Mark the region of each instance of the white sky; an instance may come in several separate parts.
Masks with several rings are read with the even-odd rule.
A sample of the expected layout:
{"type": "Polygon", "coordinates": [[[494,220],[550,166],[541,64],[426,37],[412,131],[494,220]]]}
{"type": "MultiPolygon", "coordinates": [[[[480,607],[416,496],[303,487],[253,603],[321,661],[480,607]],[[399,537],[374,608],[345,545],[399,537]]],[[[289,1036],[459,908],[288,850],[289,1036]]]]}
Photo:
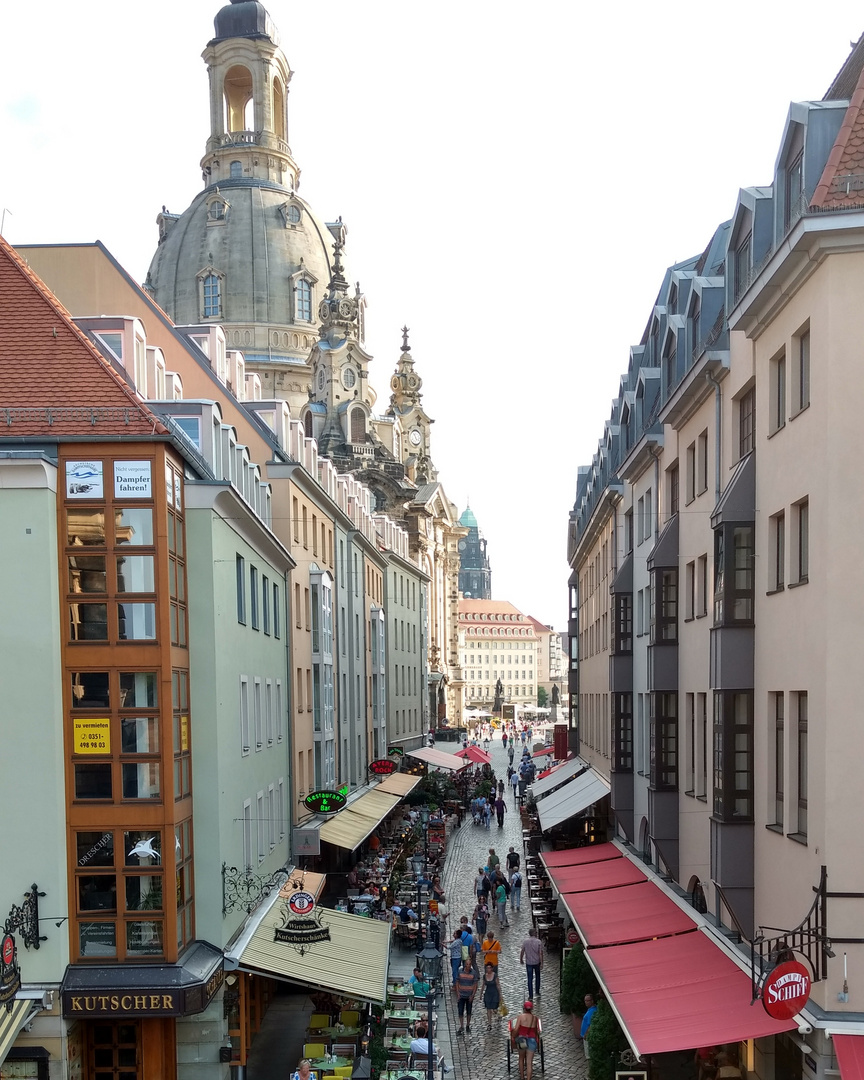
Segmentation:
{"type": "MultiPolygon", "coordinates": [[[[289,142],[303,173],[300,192],[326,221],[341,215],[350,231],[346,256],[368,299],[367,345],[376,358],[371,374],[383,410],[406,321],[429,415],[435,418],[433,456],[448,495],[462,511],[468,498],[489,545],[495,597],[566,630],[566,533],[578,466],[591,460],[632,345],[639,342],[667,265],[702,251],[716,225],[731,215],[739,186],[768,183],[790,100],[820,99],[864,28],[861,3],[836,0],[828,17],[801,3],[731,0],[711,5],[632,2],[440,0],[433,5],[380,0],[272,1],[267,5],[294,73],[289,100],[289,142]]],[[[180,213],[201,187],[199,164],[209,127],[206,69],[199,56],[211,35],[219,0],[88,1],[48,0],[4,9],[4,57],[0,72],[0,209],[7,208],[4,235],[11,243],[101,241],[138,280],[143,280],[156,243],[155,217],[162,205],[180,213]]]]}

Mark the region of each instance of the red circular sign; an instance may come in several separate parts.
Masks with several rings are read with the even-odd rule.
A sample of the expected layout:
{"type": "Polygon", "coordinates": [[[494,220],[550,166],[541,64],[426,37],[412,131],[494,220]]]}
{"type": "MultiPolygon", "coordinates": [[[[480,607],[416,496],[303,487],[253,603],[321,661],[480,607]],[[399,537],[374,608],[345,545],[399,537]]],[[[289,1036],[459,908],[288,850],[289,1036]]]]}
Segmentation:
{"type": "Polygon", "coordinates": [[[577,945],[579,942],[579,936],[577,931],[572,927],[567,933],[567,942],[571,947],[577,945]]]}
{"type": "Polygon", "coordinates": [[[810,994],[811,979],[808,969],[802,964],[796,961],[789,961],[777,965],[765,979],[762,989],[762,1003],[767,1013],[775,1019],[783,1020],[792,1019],[806,1004],[810,994]]]}
{"type": "Polygon", "coordinates": [[[369,771],[377,775],[390,775],[396,770],[397,766],[396,762],[388,759],[377,759],[369,764],[369,771]]]}
{"type": "Polygon", "coordinates": [[[10,935],[6,935],[3,939],[2,944],[2,958],[3,962],[6,966],[10,966],[12,963],[14,958],[15,948],[14,938],[10,935]]]}
{"type": "Polygon", "coordinates": [[[292,912],[299,915],[307,915],[314,910],[315,904],[315,899],[311,894],[304,891],[296,891],[288,900],[289,907],[292,912]]]}

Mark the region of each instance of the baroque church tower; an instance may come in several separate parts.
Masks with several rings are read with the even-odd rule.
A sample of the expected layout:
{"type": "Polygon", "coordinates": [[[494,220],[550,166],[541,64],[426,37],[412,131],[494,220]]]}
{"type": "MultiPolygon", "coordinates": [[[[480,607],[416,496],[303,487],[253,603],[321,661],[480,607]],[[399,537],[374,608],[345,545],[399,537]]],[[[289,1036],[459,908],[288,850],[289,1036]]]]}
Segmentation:
{"type": "MultiPolygon", "coordinates": [[[[209,75],[210,130],[201,164],[204,187],[181,215],[164,210],[158,215],[159,242],[144,285],[178,325],[222,324],[229,348],[243,351],[247,371],[259,373],[264,398],[285,398],[297,417],[313,385],[308,357],[318,338],[318,313],[334,271],[332,244],[344,247],[347,231],[341,219],[326,224],[299,194],[300,172],[289,145],[287,94],[292,72],[269,14],[257,0],[238,0],[222,8],[215,17],[215,34],[203,52],[209,75]]],[[[355,337],[359,345],[363,339],[364,301],[356,297],[355,337]]]]}

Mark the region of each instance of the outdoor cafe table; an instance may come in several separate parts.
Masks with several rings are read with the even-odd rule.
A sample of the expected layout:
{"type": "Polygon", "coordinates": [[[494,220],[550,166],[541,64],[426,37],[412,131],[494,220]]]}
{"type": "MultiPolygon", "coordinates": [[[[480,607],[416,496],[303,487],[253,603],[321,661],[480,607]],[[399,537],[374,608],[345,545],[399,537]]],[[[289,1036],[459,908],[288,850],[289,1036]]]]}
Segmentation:
{"type": "Polygon", "coordinates": [[[399,1070],[384,1071],[381,1075],[384,1080],[399,1080],[403,1077],[409,1077],[413,1080],[426,1080],[427,1075],[425,1070],[399,1070]]]}
{"type": "Polygon", "coordinates": [[[331,1061],[326,1058],[316,1058],[310,1059],[310,1064],[313,1069],[326,1073],[329,1069],[332,1073],[332,1068],[344,1067],[353,1065],[354,1059],[350,1057],[338,1056],[331,1061]]]}
{"type": "MultiPolygon", "coordinates": [[[[362,1028],[355,1026],[350,1027],[344,1026],[340,1027],[336,1026],[327,1027],[314,1029],[317,1035],[326,1035],[338,1041],[340,1037],[344,1037],[349,1038],[358,1036],[361,1032],[362,1028]]],[[[310,1036],[310,1041],[314,1041],[314,1038],[310,1036]]]]}
{"type": "Polygon", "coordinates": [[[405,1034],[387,1037],[384,1041],[384,1047],[388,1050],[410,1050],[412,1036],[408,1033],[405,1034]]]}
{"type": "Polygon", "coordinates": [[[413,995],[413,986],[409,983],[397,984],[388,986],[388,995],[393,996],[407,996],[409,997],[413,995]]]}
{"type": "Polygon", "coordinates": [[[408,1019],[409,1023],[414,1021],[427,1019],[428,1014],[427,1010],[409,1009],[400,1009],[396,1010],[385,1010],[383,1016],[385,1023],[389,1019],[408,1019]]]}

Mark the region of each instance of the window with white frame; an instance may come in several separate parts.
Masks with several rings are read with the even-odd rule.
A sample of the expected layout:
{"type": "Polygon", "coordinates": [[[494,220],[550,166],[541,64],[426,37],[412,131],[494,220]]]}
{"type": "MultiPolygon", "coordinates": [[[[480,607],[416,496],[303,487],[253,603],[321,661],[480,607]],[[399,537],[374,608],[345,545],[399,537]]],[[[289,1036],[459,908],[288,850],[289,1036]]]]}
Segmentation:
{"type": "Polygon", "coordinates": [[[310,282],[304,278],[299,278],[296,283],[295,288],[295,319],[302,321],[311,321],[312,317],[312,287],[310,282]]]}

